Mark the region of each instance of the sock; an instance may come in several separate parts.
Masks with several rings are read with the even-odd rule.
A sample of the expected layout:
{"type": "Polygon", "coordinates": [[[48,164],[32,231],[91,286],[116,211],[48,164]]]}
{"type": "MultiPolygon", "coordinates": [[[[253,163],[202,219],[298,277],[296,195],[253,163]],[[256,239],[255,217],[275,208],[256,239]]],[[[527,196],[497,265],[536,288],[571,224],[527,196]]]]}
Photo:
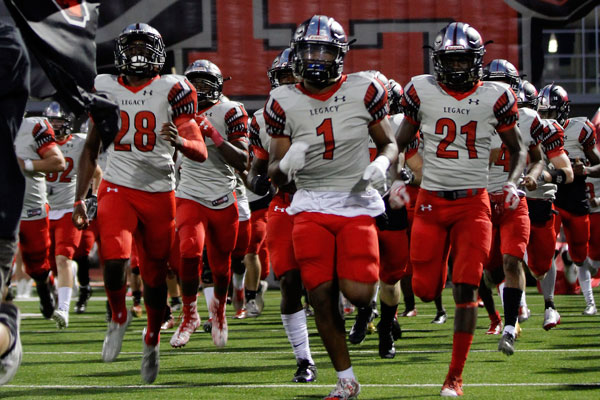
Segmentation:
{"type": "Polygon", "coordinates": [[[527,307],[526,296],[526,292],[524,291],[522,291],[522,295],[520,301],[520,307],[528,308],[527,307]]]}
{"type": "Polygon", "coordinates": [[[142,292],[139,290],[134,290],[136,291],[132,291],[132,295],[134,304],[140,304],[141,302],[142,292]]]}
{"type": "Polygon", "coordinates": [[[504,301],[505,331],[507,326],[515,326],[517,321],[519,308],[520,298],[521,300],[522,291],[516,288],[504,287],[503,294],[504,301]]]}
{"type": "Polygon", "coordinates": [[[245,273],[239,274],[234,272],[232,275],[232,283],[233,287],[235,290],[239,290],[244,288],[244,281],[245,273]]]}
{"type": "Polygon", "coordinates": [[[453,342],[452,357],[449,369],[448,375],[455,377],[461,377],[464,367],[471,345],[473,338],[473,334],[466,332],[455,332],[453,338],[453,342]]]}
{"type": "Polygon", "coordinates": [[[289,341],[293,348],[293,350],[296,360],[307,359],[309,363],[314,364],[310,350],[306,316],[304,309],[292,314],[281,314],[281,317],[285,331],[289,341]]]}
{"type": "Polygon", "coordinates": [[[349,367],[348,369],[341,371],[336,371],[336,372],[338,379],[346,379],[350,378],[351,379],[355,379],[355,375],[354,375],[352,367],[349,367]]]}
{"type": "Polygon", "coordinates": [[[209,314],[209,318],[213,317],[210,307],[212,300],[214,297],[214,287],[205,287],[203,290],[204,295],[208,310],[209,314]]]}
{"type": "Polygon", "coordinates": [[[498,288],[498,292],[501,302],[503,308],[505,307],[504,302],[504,292],[505,282],[503,282],[499,284],[497,288],[498,288]]]}
{"type": "Polygon", "coordinates": [[[182,294],[182,298],[184,307],[193,304],[197,304],[197,294],[189,295],[182,294]]]}
{"type": "Polygon", "coordinates": [[[256,298],[257,292],[256,290],[250,290],[246,289],[245,292],[246,302],[248,302],[256,298]]]}
{"type": "MultiPolygon", "coordinates": [[[[581,287],[581,291],[583,295],[587,305],[591,304],[595,305],[593,294],[590,270],[588,266],[589,262],[585,262],[580,267],[578,264],[578,275],[579,283],[581,287]]],[[[588,261],[588,259],[585,260],[588,261]]]]}
{"type": "Polygon", "coordinates": [[[380,311],[381,309],[380,325],[381,329],[386,329],[391,330],[392,324],[396,314],[398,305],[391,306],[380,300],[380,311]]]}
{"type": "Polygon", "coordinates": [[[58,290],[58,309],[69,312],[70,307],[70,303],[72,295],[72,288],[70,287],[59,287],[58,290]]]}
{"type": "Polygon", "coordinates": [[[555,308],[553,301],[555,287],[556,275],[556,269],[555,258],[553,258],[550,270],[546,274],[546,276],[541,280],[540,284],[545,302],[545,308],[555,308]]]}
{"type": "Polygon", "coordinates": [[[77,272],[77,276],[80,286],[88,286],[90,281],[89,276],[90,261],[88,256],[82,256],[84,257],[77,258],[73,260],[77,263],[78,267],[77,272]]]}
{"type": "Polygon", "coordinates": [[[497,311],[496,310],[494,314],[489,314],[489,317],[491,321],[497,323],[501,321],[501,316],[499,312],[497,311]]]}
{"type": "Polygon", "coordinates": [[[150,346],[155,346],[159,342],[160,334],[160,329],[165,315],[165,311],[166,305],[160,308],[155,308],[149,307],[146,301],[145,305],[147,316],[147,327],[145,339],[145,343],[150,346]]]}
{"type": "Polygon", "coordinates": [[[112,316],[112,320],[117,323],[122,324],[126,322],[127,318],[126,298],[127,286],[123,285],[119,290],[112,290],[106,289],[106,292],[111,310],[112,316]]]}
{"type": "Polygon", "coordinates": [[[512,325],[510,325],[506,324],[503,330],[503,334],[508,333],[510,333],[513,337],[517,336],[515,334],[516,327],[512,325]]]}

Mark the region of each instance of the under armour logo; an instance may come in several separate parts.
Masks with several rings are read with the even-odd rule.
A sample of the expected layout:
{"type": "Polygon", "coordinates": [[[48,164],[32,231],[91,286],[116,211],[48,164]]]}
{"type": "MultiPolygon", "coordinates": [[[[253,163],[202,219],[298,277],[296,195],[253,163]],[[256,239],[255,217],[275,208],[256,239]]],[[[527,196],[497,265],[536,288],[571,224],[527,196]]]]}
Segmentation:
{"type": "Polygon", "coordinates": [[[469,99],[469,104],[473,104],[473,103],[477,105],[478,105],[480,100],[478,99],[469,99]]]}
{"type": "Polygon", "coordinates": [[[345,100],[345,95],[340,97],[336,96],[335,95],[334,102],[338,102],[338,100],[342,102],[345,102],[346,98],[345,100]]]}
{"type": "Polygon", "coordinates": [[[274,206],[274,211],[276,212],[280,211],[281,212],[285,212],[286,208],[282,207],[274,206]]]}
{"type": "Polygon", "coordinates": [[[422,211],[432,211],[432,206],[431,204],[425,205],[421,204],[423,205],[420,205],[421,212],[422,211]]]}
{"type": "Polygon", "coordinates": [[[152,92],[153,94],[152,90],[144,90],[143,93],[144,96],[147,94],[151,96],[152,96],[152,92]]]}
{"type": "Polygon", "coordinates": [[[111,191],[118,192],[118,188],[115,188],[107,187],[107,193],[110,193],[111,191]]]}

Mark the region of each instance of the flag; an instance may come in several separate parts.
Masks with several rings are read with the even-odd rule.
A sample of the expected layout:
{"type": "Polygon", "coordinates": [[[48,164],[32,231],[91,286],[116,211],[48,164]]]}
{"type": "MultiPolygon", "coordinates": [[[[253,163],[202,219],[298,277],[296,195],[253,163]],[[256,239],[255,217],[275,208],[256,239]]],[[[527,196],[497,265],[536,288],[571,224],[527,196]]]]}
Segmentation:
{"type": "Polygon", "coordinates": [[[92,93],[96,71],[96,48],[95,39],[98,23],[100,0],[37,0],[33,2],[29,0],[5,0],[6,5],[21,32],[29,51],[35,56],[56,91],[55,97],[75,113],[90,113],[101,136],[105,148],[112,142],[118,131],[119,112],[118,105],[104,96],[92,93]]]}

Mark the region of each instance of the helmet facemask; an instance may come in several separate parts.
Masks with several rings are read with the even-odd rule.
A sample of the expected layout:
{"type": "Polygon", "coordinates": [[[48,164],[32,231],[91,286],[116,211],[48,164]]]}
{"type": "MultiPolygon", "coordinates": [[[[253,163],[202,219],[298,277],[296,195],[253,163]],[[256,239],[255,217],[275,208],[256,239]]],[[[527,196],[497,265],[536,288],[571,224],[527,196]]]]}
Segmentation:
{"type": "Polygon", "coordinates": [[[331,43],[315,41],[302,41],[295,44],[294,53],[294,74],[298,77],[319,88],[323,88],[330,85],[339,79],[342,73],[343,67],[343,60],[347,49],[331,43]]]}
{"type": "Polygon", "coordinates": [[[136,30],[123,33],[118,37],[115,52],[115,65],[122,74],[143,77],[152,77],[158,74],[163,67],[166,57],[165,47],[161,37],[143,30],[136,30]]]}
{"type": "Polygon", "coordinates": [[[434,52],[433,58],[436,80],[453,90],[461,92],[465,92],[473,88],[476,83],[482,78],[482,67],[483,51],[479,52],[467,50],[455,51],[442,50],[434,52]]]}
{"type": "Polygon", "coordinates": [[[222,92],[222,81],[219,81],[218,77],[205,73],[192,73],[186,75],[189,81],[193,84],[196,89],[198,102],[199,104],[209,102],[213,103],[219,100],[222,92]]]}

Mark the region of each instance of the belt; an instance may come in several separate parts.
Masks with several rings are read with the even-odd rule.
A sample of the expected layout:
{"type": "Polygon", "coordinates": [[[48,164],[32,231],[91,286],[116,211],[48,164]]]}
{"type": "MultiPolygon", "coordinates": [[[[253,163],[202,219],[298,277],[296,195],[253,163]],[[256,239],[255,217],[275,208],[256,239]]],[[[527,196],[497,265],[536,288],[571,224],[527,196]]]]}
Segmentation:
{"type": "Polygon", "coordinates": [[[482,188],[475,188],[473,189],[466,189],[450,191],[431,191],[427,190],[427,192],[435,196],[449,200],[455,200],[473,196],[482,193],[484,189],[482,188]]]}

